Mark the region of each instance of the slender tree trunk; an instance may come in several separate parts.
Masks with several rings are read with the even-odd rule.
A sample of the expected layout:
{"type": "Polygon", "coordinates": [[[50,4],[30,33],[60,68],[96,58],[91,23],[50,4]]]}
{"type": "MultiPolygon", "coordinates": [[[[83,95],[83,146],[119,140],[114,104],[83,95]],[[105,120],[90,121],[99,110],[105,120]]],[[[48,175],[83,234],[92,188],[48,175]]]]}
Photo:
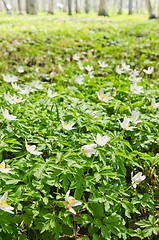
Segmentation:
{"type": "Polygon", "coordinates": [[[49,0],[49,6],[48,13],[53,14],[54,14],[54,0],[49,0]]]}
{"type": "Polygon", "coordinates": [[[93,9],[96,13],[97,10],[97,7],[96,0],[93,0],[93,9]]]}
{"type": "Polygon", "coordinates": [[[75,0],[75,9],[76,13],[80,13],[79,4],[78,0],[75,0]]]}
{"type": "Polygon", "coordinates": [[[113,2],[113,9],[115,13],[116,11],[116,9],[117,1],[115,0],[113,2]]]}
{"type": "Polygon", "coordinates": [[[67,12],[68,2],[68,0],[65,0],[64,3],[63,11],[66,12],[67,12]]]}
{"type": "Polygon", "coordinates": [[[146,5],[149,15],[149,19],[151,19],[156,18],[155,14],[152,8],[152,6],[150,0],[145,0],[146,5]]]}
{"type": "Polygon", "coordinates": [[[139,11],[138,6],[138,0],[136,0],[136,9],[137,15],[139,11]]]}
{"type": "Polygon", "coordinates": [[[108,16],[107,10],[106,7],[106,0],[100,0],[99,8],[98,15],[101,16],[108,16]]]}
{"type": "Polygon", "coordinates": [[[18,0],[18,9],[20,14],[23,14],[22,9],[21,0],[18,0]]]}
{"type": "Polygon", "coordinates": [[[85,12],[88,13],[89,13],[90,9],[90,0],[85,0],[85,12]]]}
{"type": "Polygon", "coordinates": [[[29,11],[29,4],[28,0],[26,0],[25,4],[26,2],[26,13],[30,12],[29,11]]]}
{"type": "Polygon", "coordinates": [[[139,10],[140,8],[140,13],[143,13],[143,0],[140,0],[140,5],[139,10]]]}
{"type": "Polygon", "coordinates": [[[29,14],[36,15],[38,11],[37,6],[37,0],[26,0],[26,10],[27,14],[29,14]]]}
{"type": "Polygon", "coordinates": [[[68,0],[68,15],[72,15],[72,0],[68,0]]]}
{"type": "Polygon", "coordinates": [[[133,0],[129,0],[129,15],[132,15],[133,11],[133,0]]]}
{"type": "Polygon", "coordinates": [[[2,0],[4,4],[6,11],[8,14],[11,14],[12,12],[10,8],[8,8],[8,6],[5,0],[2,0]]]}
{"type": "Polygon", "coordinates": [[[119,5],[119,9],[118,14],[122,14],[123,2],[123,0],[120,0],[119,5]]]}

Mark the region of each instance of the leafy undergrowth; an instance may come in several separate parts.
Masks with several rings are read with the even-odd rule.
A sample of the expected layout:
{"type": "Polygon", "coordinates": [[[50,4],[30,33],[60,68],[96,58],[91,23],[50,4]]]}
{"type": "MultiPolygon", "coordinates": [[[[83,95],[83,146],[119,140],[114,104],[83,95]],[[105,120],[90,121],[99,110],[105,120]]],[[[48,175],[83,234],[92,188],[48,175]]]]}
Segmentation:
{"type": "Polygon", "coordinates": [[[158,22],[154,20],[150,21],[133,17],[121,18],[108,18],[53,16],[46,16],[42,15],[33,17],[23,16],[3,16],[0,21],[0,41],[1,99],[0,103],[1,111],[0,119],[1,131],[0,156],[1,160],[0,169],[0,191],[1,195],[0,202],[0,239],[66,239],[100,240],[108,239],[158,239],[159,233],[159,192],[158,187],[159,161],[158,148],[159,142],[158,125],[159,121],[158,74],[158,22]]]}

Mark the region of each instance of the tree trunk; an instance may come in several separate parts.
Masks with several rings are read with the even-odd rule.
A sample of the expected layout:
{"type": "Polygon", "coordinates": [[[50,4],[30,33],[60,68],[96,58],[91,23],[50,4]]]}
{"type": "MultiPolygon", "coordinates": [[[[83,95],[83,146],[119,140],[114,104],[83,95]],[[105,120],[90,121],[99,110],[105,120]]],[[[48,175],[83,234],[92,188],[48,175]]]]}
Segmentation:
{"type": "Polygon", "coordinates": [[[106,7],[106,0],[100,0],[99,8],[98,15],[101,16],[108,16],[107,10],[106,7]]]}
{"type": "Polygon", "coordinates": [[[116,9],[117,1],[115,0],[113,2],[113,10],[115,14],[116,9]]]}
{"type": "Polygon", "coordinates": [[[30,12],[29,11],[29,4],[28,0],[25,1],[26,5],[26,13],[30,12]]]}
{"type": "Polygon", "coordinates": [[[133,0],[129,0],[129,15],[132,15],[133,11],[133,0]]]}
{"type": "Polygon", "coordinates": [[[63,11],[66,12],[67,12],[68,2],[68,0],[65,0],[64,3],[63,11]]]}
{"type": "Polygon", "coordinates": [[[48,13],[53,14],[54,14],[54,0],[49,0],[49,6],[48,13]]]}
{"type": "Polygon", "coordinates": [[[2,0],[4,4],[6,11],[8,14],[12,14],[11,8],[9,8],[5,0],[2,0]]]}
{"type": "Polygon", "coordinates": [[[38,11],[37,6],[37,0],[26,0],[26,10],[27,14],[36,15],[38,11]]]}
{"type": "Polygon", "coordinates": [[[138,6],[138,0],[136,0],[136,9],[137,15],[139,11],[138,6]]]}
{"type": "Polygon", "coordinates": [[[89,13],[90,9],[90,0],[85,0],[85,12],[88,13],[89,13]]]}
{"type": "Polygon", "coordinates": [[[152,8],[152,6],[150,0],[145,0],[146,5],[149,15],[149,19],[152,19],[156,18],[155,14],[152,8]]]}
{"type": "Polygon", "coordinates": [[[68,15],[72,15],[72,0],[68,0],[68,15]]]}
{"type": "Polygon", "coordinates": [[[18,0],[18,9],[20,14],[23,14],[22,9],[21,0],[18,0]]]}
{"type": "Polygon", "coordinates": [[[119,5],[119,9],[118,14],[122,14],[123,2],[123,0],[120,0],[119,5]]]}
{"type": "Polygon", "coordinates": [[[93,9],[96,13],[98,11],[97,8],[96,0],[93,0],[93,9]]]}
{"type": "Polygon", "coordinates": [[[79,4],[78,0],[75,0],[75,9],[76,13],[80,13],[79,4]]]}

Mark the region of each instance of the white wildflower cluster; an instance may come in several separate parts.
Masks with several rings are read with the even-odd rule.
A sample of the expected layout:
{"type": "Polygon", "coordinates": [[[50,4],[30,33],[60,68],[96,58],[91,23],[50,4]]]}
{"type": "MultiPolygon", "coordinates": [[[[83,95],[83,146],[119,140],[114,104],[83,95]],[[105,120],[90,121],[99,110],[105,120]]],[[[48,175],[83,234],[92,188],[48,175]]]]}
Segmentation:
{"type": "MultiPolygon", "coordinates": [[[[9,91],[4,94],[4,99],[9,103],[6,107],[19,103],[24,104],[25,100],[27,102],[34,92],[39,91],[46,91],[47,100],[47,104],[50,106],[49,111],[53,111],[52,109],[53,103],[57,103],[56,100],[58,100],[59,93],[51,89],[51,87],[45,88],[43,84],[39,81],[34,81],[29,85],[18,85],[18,79],[16,76],[12,76],[8,75],[3,75],[3,78],[6,83],[11,83],[12,88],[17,92],[12,96],[9,91]]],[[[99,156],[100,150],[110,146],[113,139],[108,135],[106,133],[100,134],[101,130],[97,133],[96,137],[93,136],[89,142],[85,142],[85,145],[81,146],[80,151],[81,157],[85,155],[87,160],[93,156],[93,160],[99,156]]],[[[138,95],[144,92],[143,87],[139,84],[141,84],[142,79],[138,70],[133,70],[129,65],[122,61],[121,65],[116,65],[116,72],[121,75],[122,74],[127,74],[131,84],[129,90],[130,96],[132,93],[138,95]]],[[[75,81],[77,88],[81,88],[81,85],[86,85],[86,80],[89,76],[90,79],[94,77],[94,71],[95,67],[91,65],[84,63],[84,65],[80,59],[80,55],[74,53],[73,58],[73,62],[78,65],[78,67],[82,72],[78,73],[78,75],[73,77],[73,81],[75,81]]],[[[118,93],[118,89],[108,88],[106,90],[104,83],[101,88],[93,93],[94,94],[97,108],[100,106],[106,106],[113,105],[116,97],[118,93]]],[[[137,128],[137,124],[142,123],[142,120],[138,120],[141,114],[135,107],[134,109],[129,117],[124,114],[122,122],[116,118],[115,120],[117,124],[121,126],[122,129],[128,131],[132,131],[137,128]]],[[[78,121],[65,121],[61,119],[68,119],[65,118],[68,113],[65,116],[60,108],[61,111],[58,117],[60,125],[58,128],[62,133],[66,134],[71,135],[76,126],[78,126],[78,121]]],[[[74,207],[82,205],[83,203],[70,196],[70,190],[67,190],[65,197],[65,208],[70,212],[76,216],[76,212],[74,209],[74,207]]],[[[26,136],[25,141],[25,146],[26,152],[32,155],[39,156],[43,154],[41,151],[37,151],[36,146],[32,144],[30,145],[27,143],[31,141],[26,136]]],[[[0,209],[7,212],[13,214],[13,207],[8,206],[6,199],[7,199],[7,193],[6,191],[0,199],[0,209]]],[[[84,115],[89,114],[90,118],[94,118],[93,121],[97,120],[99,111],[94,107],[90,108],[85,106],[83,111],[84,115]]],[[[142,175],[142,172],[140,172],[135,175],[131,175],[132,186],[136,188],[138,184],[145,180],[146,176],[142,175]]],[[[9,114],[13,111],[1,107],[2,114],[4,118],[8,121],[18,121],[17,116],[9,114]]],[[[15,173],[12,168],[5,168],[5,162],[3,161],[0,165],[0,170],[1,174],[13,174],[15,173]]],[[[109,67],[105,61],[98,60],[98,68],[102,71],[109,67]]],[[[159,108],[159,103],[152,97],[151,106],[155,109],[159,108]]],[[[143,69],[144,73],[148,74],[152,74],[154,68],[143,69]]],[[[25,71],[23,67],[19,66],[16,70],[21,74],[25,71]]],[[[64,68],[59,63],[58,67],[58,71],[63,72],[64,68]]],[[[77,101],[75,98],[76,93],[75,91],[73,101],[77,101]]],[[[66,106],[66,113],[69,108],[71,106],[66,106]]],[[[78,118],[79,113],[75,116],[78,118]]],[[[38,68],[36,72],[40,71],[38,68]]]]}

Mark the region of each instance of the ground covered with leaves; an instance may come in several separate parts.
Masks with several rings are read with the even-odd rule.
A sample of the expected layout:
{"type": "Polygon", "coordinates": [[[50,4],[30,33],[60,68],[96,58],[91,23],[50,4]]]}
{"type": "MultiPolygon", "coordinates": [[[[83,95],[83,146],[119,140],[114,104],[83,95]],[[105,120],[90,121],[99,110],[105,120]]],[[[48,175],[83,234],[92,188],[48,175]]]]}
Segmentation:
{"type": "Polygon", "coordinates": [[[1,15],[0,24],[0,93],[1,97],[0,104],[1,109],[0,120],[0,159],[0,239],[4,240],[23,239],[33,240],[54,239],[112,240],[123,239],[158,239],[159,235],[159,177],[159,153],[159,135],[158,131],[159,119],[159,99],[158,94],[159,78],[158,67],[159,32],[157,20],[148,20],[144,17],[120,17],[109,18],[89,16],[74,17],[62,16],[9,16],[1,15]]]}

